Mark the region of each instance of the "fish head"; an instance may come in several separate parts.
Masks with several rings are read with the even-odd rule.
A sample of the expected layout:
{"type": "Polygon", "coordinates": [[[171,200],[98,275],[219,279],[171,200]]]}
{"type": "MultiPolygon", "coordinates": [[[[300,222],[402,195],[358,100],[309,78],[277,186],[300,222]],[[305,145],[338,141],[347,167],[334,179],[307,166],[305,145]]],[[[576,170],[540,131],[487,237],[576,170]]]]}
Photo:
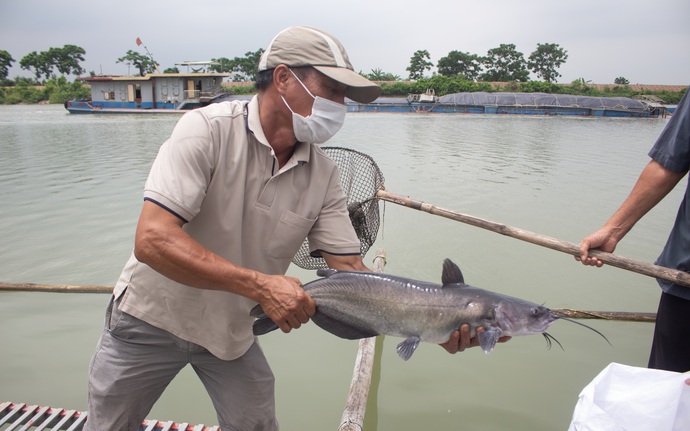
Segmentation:
{"type": "Polygon", "coordinates": [[[544,306],[524,301],[517,300],[513,301],[505,301],[496,306],[496,324],[503,330],[503,335],[518,336],[537,334],[544,333],[553,322],[558,319],[558,316],[554,315],[550,309],[544,306]]]}

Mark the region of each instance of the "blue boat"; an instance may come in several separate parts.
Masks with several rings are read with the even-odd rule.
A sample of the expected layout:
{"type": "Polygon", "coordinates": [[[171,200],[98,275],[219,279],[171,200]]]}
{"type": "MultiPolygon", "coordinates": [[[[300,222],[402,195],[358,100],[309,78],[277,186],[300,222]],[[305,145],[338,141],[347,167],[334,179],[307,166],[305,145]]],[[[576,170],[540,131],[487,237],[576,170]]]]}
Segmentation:
{"type": "Polygon", "coordinates": [[[65,102],[65,108],[72,114],[90,113],[180,113],[213,103],[216,99],[224,96],[226,92],[222,86],[223,79],[231,75],[227,73],[213,72],[208,71],[210,66],[217,63],[207,61],[181,62],[177,65],[192,67],[192,72],[182,73],[154,73],[143,76],[93,76],[79,79],[91,85],[91,98],[84,100],[73,100],[65,102]]]}

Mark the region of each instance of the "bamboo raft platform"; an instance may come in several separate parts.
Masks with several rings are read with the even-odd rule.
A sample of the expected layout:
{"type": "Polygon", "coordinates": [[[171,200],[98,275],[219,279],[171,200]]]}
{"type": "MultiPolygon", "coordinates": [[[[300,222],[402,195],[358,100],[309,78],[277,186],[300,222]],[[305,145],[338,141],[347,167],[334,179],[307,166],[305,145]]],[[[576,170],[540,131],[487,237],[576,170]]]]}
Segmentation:
{"type": "MultiPolygon", "coordinates": [[[[88,416],[87,412],[57,408],[0,401],[0,431],[40,431],[44,430],[59,431],[81,431],[88,416]]],[[[146,420],[140,425],[139,431],[220,431],[219,426],[192,425],[185,423],[179,423],[171,421],[163,422],[156,420],[146,420]]]]}

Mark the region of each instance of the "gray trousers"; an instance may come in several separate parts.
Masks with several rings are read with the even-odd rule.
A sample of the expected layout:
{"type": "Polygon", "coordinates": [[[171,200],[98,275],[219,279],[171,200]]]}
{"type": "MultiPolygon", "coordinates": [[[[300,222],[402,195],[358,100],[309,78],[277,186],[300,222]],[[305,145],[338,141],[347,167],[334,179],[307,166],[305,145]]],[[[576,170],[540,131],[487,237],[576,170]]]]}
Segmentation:
{"type": "Polygon", "coordinates": [[[274,392],[274,377],[261,349],[256,343],[240,358],[230,361],[222,360],[214,356],[201,346],[188,342],[118,310],[111,298],[106,314],[105,327],[90,365],[88,415],[84,431],[136,431],[166,387],[183,367],[190,364],[198,375],[213,402],[221,429],[225,431],[273,431],[278,429],[275,413],[274,392]]]}

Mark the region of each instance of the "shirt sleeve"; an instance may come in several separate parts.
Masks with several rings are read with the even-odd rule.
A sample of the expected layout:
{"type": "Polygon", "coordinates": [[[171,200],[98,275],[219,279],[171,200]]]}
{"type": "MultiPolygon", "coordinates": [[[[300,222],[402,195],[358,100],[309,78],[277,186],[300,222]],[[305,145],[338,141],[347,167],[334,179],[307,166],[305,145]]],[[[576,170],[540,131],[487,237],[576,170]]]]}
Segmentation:
{"type": "Polygon", "coordinates": [[[690,98],[688,94],[690,91],[687,91],[681,100],[671,118],[662,132],[654,146],[649,152],[649,156],[666,168],[675,172],[686,172],[690,167],[690,98]]]}
{"type": "Polygon", "coordinates": [[[186,222],[190,221],[199,211],[212,176],[215,157],[215,152],[208,122],[204,116],[199,111],[191,111],[183,116],[175,127],[169,139],[162,145],[150,171],[144,190],[144,198],[153,202],[165,208],[186,222]]]}

